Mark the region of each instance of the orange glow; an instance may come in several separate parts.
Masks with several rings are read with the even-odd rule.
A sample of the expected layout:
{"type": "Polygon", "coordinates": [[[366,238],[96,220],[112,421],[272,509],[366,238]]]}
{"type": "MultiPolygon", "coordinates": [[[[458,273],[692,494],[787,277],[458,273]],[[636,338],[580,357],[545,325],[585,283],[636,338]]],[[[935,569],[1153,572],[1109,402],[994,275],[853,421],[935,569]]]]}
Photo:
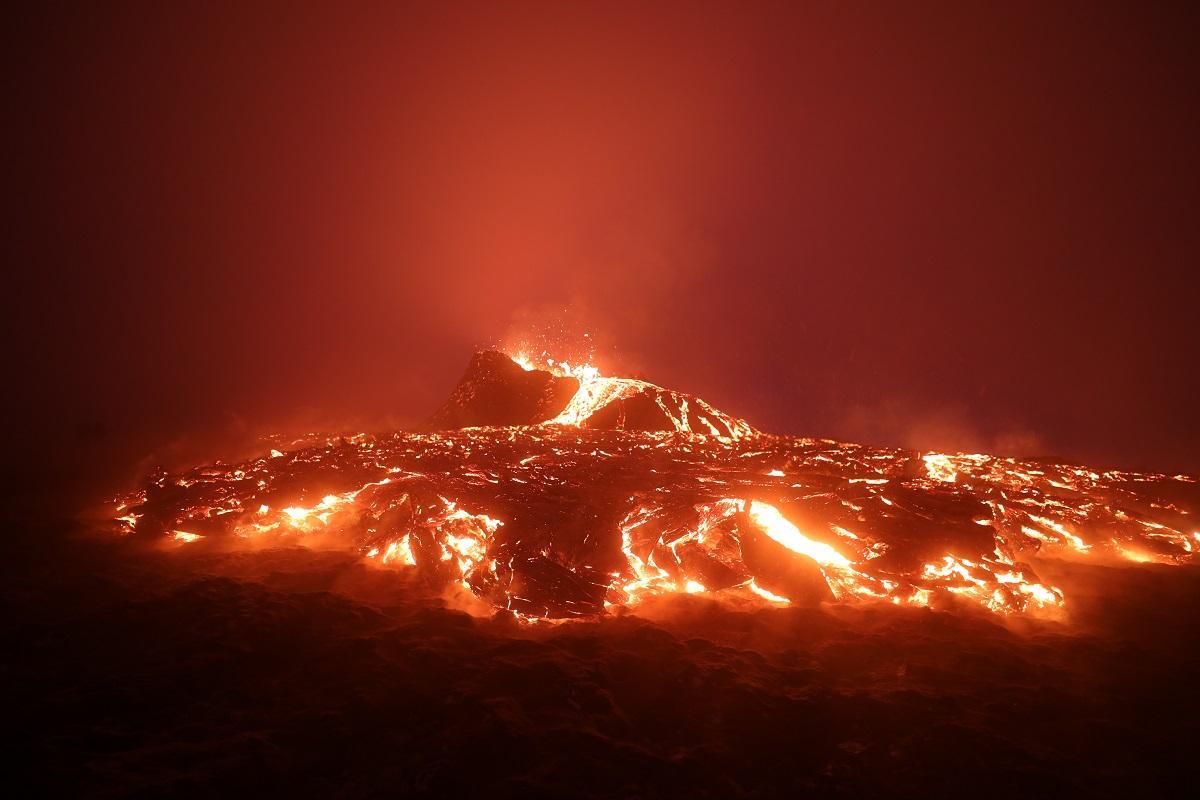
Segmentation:
{"type": "Polygon", "coordinates": [[[526,371],[540,369],[561,377],[572,377],[579,381],[579,388],[561,412],[544,424],[586,427],[591,418],[614,402],[640,396],[651,398],[678,433],[724,437],[738,439],[753,435],[755,431],[748,423],[720,412],[697,398],[686,399],[648,382],[630,378],[604,377],[595,366],[588,364],[573,364],[544,356],[535,359],[524,352],[508,356],[526,371]]]}
{"type": "Polygon", "coordinates": [[[754,501],[750,504],[749,515],[773,539],[794,552],[807,556],[823,566],[846,568],[850,566],[850,561],[828,545],[813,540],[805,536],[775,508],[759,501],[754,501]]]}
{"type": "Polygon", "coordinates": [[[754,580],[750,580],[746,585],[753,593],[772,603],[785,604],[791,603],[787,598],[768,591],[758,586],[754,580]]]}
{"type": "Polygon", "coordinates": [[[956,471],[949,457],[940,454],[933,453],[922,456],[928,474],[931,479],[939,481],[952,483],[956,481],[957,475],[956,471]]]}
{"type": "Polygon", "coordinates": [[[545,424],[423,433],[313,437],[239,465],[216,464],[161,478],[113,504],[114,528],[123,534],[160,532],[183,544],[216,535],[335,543],[341,541],[382,566],[416,569],[458,584],[524,620],[553,616],[528,595],[578,578],[577,596],[555,612],[563,617],[637,604],[656,594],[733,594],[779,607],[794,602],[749,565],[742,548],[756,532],[784,549],[773,557],[815,564],[835,602],[932,606],[967,600],[999,614],[1053,610],[1066,604],[1062,590],[1037,578],[1031,560],[1062,557],[1172,564],[1192,562],[1200,549],[1200,536],[1187,509],[1151,492],[1155,485],[1193,478],[1091,469],[975,454],[914,453],[819,440],[767,436],[703,403],[635,379],[602,377],[595,367],[521,356],[513,358],[526,370],[545,369],[579,379],[579,389],[559,415],[545,424]],[[510,524],[513,509],[537,508],[566,492],[604,497],[595,518],[611,513],[608,529],[581,525],[582,545],[554,538],[575,522],[567,515],[542,528],[528,518],[510,524]],[[590,430],[589,419],[613,402],[635,396],[670,419],[673,430],[590,430]],[[891,556],[935,526],[951,542],[940,556],[906,561],[891,556]],[[629,489],[617,491],[594,477],[611,473],[629,489]]]}

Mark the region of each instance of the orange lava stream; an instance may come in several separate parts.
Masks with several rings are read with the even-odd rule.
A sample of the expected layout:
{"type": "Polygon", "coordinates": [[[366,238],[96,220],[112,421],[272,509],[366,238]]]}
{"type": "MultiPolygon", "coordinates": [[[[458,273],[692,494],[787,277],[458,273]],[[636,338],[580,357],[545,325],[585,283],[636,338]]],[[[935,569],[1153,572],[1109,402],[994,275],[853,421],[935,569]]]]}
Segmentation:
{"type": "MultiPolygon", "coordinates": [[[[799,602],[880,603],[927,606],[965,601],[999,614],[1052,612],[1066,603],[1063,591],[1040,580],[1028,559],[1039,557],[1180,564],[1194,561],[1200,542],[1195,477],[1111,471],[974,454],[923,453],[767,435],[702,403],[662,404],[676,432],[584,431],[584,421],[616,398],[658,387],[631,379],[601,377],[595,369],[551,362],[537,365],[580,379],[580,388],[559,416],[541,425],[470,429],[450,432],[318,437],[273,447],[263,457],[235,465],[217,463],[176,474],[157,473],[144,487],[118,499],[112,525],[124,534],[162,535],[179,545],[273,537],[282,541],[342,543],[374,562],[444,583],[455,582],[522,619],[587,617],[666,593],[719,593],[770,606],[799,602]],[[713,436],[718,419],[733,436],[713,436]]],[[[516,358],[529,370],[536,362],[516,358]]]]}

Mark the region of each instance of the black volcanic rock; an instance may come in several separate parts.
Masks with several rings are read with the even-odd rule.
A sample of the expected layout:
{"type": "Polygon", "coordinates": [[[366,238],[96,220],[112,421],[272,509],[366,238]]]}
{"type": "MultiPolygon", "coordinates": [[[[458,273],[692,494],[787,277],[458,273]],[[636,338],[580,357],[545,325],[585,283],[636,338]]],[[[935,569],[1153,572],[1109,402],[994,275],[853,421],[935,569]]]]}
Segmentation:
{"type": "Polygon", "coordinates": [[[507,356],[495,351],[484,351],[475,354],[462,378],[447,401],[422,427],[431,430],[443,430],[469,427],[535,424],[553,418],[564,408],[579,388],[579,382],[574,378],[557,376],[545,371],[524,369],[507,356]]]}

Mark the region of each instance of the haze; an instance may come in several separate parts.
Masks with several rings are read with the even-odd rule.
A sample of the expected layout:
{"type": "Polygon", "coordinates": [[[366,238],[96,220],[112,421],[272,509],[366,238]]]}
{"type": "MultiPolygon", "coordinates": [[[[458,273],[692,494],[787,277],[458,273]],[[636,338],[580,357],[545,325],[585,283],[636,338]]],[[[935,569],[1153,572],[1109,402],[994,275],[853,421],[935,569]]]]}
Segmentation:
{"type": "Polygon", "coordinates": [[[14,176],[20,210],[12,236],[10,433],[23,475],[129,469],[273,429],[414,424],[438,407],[477,348],[550,333],[572,349],[593,341],[599,366],[691,392],[765,430],[925,448],[1044,455],[1167,471],[1200,469],[1196,313],[1198,136],[1195,12],[1084,4],[757,4],[429,4],[355,9],[157,4],[31,10],[13,23],[14,176]]]}

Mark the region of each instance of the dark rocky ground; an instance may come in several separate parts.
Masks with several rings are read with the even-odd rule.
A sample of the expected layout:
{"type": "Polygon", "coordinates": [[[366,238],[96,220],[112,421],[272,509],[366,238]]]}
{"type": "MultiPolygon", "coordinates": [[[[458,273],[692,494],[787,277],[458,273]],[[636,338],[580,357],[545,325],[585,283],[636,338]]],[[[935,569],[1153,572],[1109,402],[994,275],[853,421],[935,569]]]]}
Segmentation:
{"type": "Polygon", "coordinates": [[[1038,571],[1068,590],[1070,623],[1001,622],[991,615],[894,608],[742,609],[687,595],[643,607],[637,616],[535,628],[452,610],[443,599],[422,599],[398,572],[374,567],[349,554],[291,549],[234,553],[199,546],[177,551],[74,534],[69,524],[12,523],[3,579],[3,685],[11,783],[39,796],[568,797],[1182,796],[1192,779],[1200,717],[1200,571],[1193,567],[1085,567],[1043,562],[1038,571]]]}

